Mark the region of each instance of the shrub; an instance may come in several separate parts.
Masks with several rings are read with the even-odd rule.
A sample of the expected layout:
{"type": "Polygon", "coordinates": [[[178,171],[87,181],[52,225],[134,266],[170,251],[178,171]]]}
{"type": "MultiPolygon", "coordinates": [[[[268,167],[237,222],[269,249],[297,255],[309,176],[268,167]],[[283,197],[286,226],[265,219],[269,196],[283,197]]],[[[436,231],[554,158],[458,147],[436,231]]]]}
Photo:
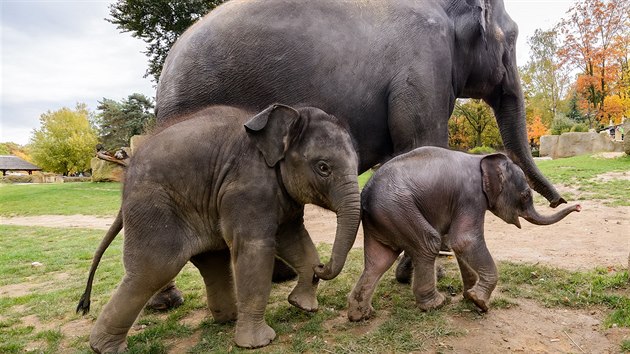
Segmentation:
{"type": "Polygon", "coordinates": [[[469,150],[468,153],[475,154],[490,154],[496,152],[496,150],[491,147],[485,146],[477,146],[479,147],[475,147],[469,150]]]}
{"type": "Polygon", "coordinates": [[[559,135],[563,133],[571,131],[571,128],[575,125],[574,121],[567,117],[563,115],[558,115],[552,120],[551,127],[551,135],[559,135]]]}
{"type": "Polygon", "coordinates": [[[32,181],[32,175],[5,175],[7,176],[2,176],[0,180],[1,183],[31,183],[32,181]]]}
{"type": "Polygon", "coordinates": [[[588,132],[588,130],[589,130],[587,125],[583,123],[579,123],[574,125],[573,125],[570,130],[572,132],[588,132]]]}

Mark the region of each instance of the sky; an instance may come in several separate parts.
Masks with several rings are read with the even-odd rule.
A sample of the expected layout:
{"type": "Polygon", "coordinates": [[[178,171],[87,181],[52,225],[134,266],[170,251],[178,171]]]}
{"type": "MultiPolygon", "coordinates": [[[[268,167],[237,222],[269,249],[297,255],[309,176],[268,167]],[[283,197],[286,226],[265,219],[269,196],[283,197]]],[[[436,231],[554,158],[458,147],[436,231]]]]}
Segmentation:
{"type": "MultiPolygon", "coordinates": [[[[74,108],[78,102],[85,103],[94,112],[100,99],[107,98],[119,101],[136,92],[152,97],[156,96],[154,84],[149,78],[143,78],[148,62],[144,53],[145,43],[127,33],[120,33],[114,25],[104,20],[109,14],[109,5],[114,1],[86,0],[0,0],[0,142],[13,142],[23,145],[28,143],[33,130],[39,128],[39,118],[41,114],[65,107],[74,108]]],[[[532,36],[537,28],[549,29],[558,22],[575,2],[574,0],[504,0],[506,10],[519,27],[517,46],[518,66],[527,63],[528,51],[527,38],[532,36]]]]}

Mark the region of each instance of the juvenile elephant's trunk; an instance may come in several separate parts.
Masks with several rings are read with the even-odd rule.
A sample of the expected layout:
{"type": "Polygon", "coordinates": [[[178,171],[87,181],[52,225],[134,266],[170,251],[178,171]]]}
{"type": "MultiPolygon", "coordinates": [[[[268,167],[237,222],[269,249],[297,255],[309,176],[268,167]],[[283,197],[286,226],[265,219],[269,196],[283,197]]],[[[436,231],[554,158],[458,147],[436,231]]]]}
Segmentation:
{"type": "Polygon", "coordinates": [[[532,203],[532,206],[526,210],[522,217],[531,223],[538,225],[549,225],[557,222],[561,220],[569,214],[573,212],[581,212],[581,207],[579,204],[567,207],[551,215],[547,216],[540,215],[535,209],[532,203]]]}
{"type": "Polygon", "coordinates": [[[345,263],[347,256],[355,241],[361,217],[360,214],[360,195],[357,182],[355,177],[354,181],[350,181],[346,183],[345,188],[344,198],[336,209],[337,217],[337,228],[330,261],[326,265],[320,264],[313,269],[315,273],[320,279],[329,280],[335,278],[341,271],[345,263]]]}

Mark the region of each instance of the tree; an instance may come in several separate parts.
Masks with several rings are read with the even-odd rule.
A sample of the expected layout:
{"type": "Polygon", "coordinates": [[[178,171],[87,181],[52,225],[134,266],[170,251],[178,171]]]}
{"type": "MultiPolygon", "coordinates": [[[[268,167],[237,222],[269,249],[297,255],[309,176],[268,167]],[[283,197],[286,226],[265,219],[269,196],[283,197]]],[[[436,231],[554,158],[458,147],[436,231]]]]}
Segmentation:
{"type": "Polygon", "coordinates": [[[99,140],[107,150],[115,150],[125,146],[129,146],[130,140],[132,136],[146,133],[155,123],[155,116],[153,112],[154,106],[153,100],[139,93],[135,93],[130,95],[125,99],[120,102],[105,98],[99,102],[97,108],[98,112],[95,121],[98,128],[99,140]]]}
{"type": "Polygon", "coordinates": [[[145,53],[149,58],[149,66],[144,77],[152,76],[154,81],[158,82],[162,67],[168,52],[179,36],[198,19],[219,5],[228,0],[118,0],[110,6],[110,18],[105,20],[116,25],[121,32],[130,32],[132,36],[143,40],[148,45],[145,53]]]}
{"type": "Polygon", "coordinates": [[[465,147],[467,149],[482,146],[489,146],[495,148],[502,147],[501,139],[496,121],[492,112],[489,106],[480,100],[468,99],[470,100],[457,100],[452,118],[455,122],[459,133],[469,137],[469,145],[465,147]]]}
{"type": "Polygon", "coordinates": [[[63,108],[53,112],[49,111],[40,116],[40,128],[33,131],[30,143],[31,156],[34,162],[45,170],[63,174],[83,172],[90,168],[90,160],[94,154],[94,149],[97,142],[96,133],[89,121],[89,113],[85,104],[77,104],[76,109],[63,108]]]}
{"type": "Polygon", "coordinates": [[[610,95],[616,81],[620,79],[619,75],[623,72],[620,63],[619,57],[624,55],[623,50],[627,42],[628,26],[628,18],[630,11],[630,3],[626,0],[582,0],[568,11],[569,17],[561,21],[557,27],[558,31],[564,35],[564,41],[558,53],[566,63],[572,64],[581,71],[577,84],[577,91],[585,102],[585,114],[590,127],[593,127],[599,113],[604,110],[605,98],[610,95]]]}
{"type": "Polygon", "coordinates": [[[540,141],[540,137],[547,134],[548,130],[549,130],[545,124],[544,125],[540,116],[535,116],[532,123],[527,125],[527,129],[528,137],[534,144],[539,145],[540,141]]]}
{"type": "Polygon", "coordinates": [[[561,65],[561,60],[556,53],[559,47],[556,30],[544,31],[538,28],[532,37],[528,38],[528,43],[530,47],[531,55],[529,62],[521,69],[522,75],[521,77],[524,91],[528,99],[528,106],[536,104],[539,118],[542,118],[542,122],[548,125],[558,112],[561,100],[565,97],[569,82],[569,72],[565,66],[561,65]]]}

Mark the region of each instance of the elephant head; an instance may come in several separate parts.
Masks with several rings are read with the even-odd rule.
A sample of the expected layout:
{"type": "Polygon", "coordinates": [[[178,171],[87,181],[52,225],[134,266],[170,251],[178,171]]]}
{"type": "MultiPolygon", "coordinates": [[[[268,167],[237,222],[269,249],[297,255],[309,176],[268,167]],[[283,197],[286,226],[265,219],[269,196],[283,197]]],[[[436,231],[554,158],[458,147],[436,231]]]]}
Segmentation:
{"type": "Polygon", "coordinates": [[[458,51],[455,57],[460,94],[459,97],[481,98],[493,108],[507,155],[524,171],[531,186],[548,200],[553,207],[566,202],[559,194],[550,182],[545,179],[535,164],[531,155],[527,137],[524,101],[516,59],[515,46],[518,34],[518,28],[516,24],[505,11],[503,0],[476,0],[456,1],[452,0],[447,10],[455,23],[456,40],[455,47],[458,51]]]}
{"type": "Polygon", "coordinates": [[[483,190],[486,196],[489,210],[506,222],[521,228],[519,216],[534,224],[539,225],[547,225],[555,223],[561,220],[570,213],[575,211],[579,212],[581,208],[580,204],[567,207],[550,216],[542,216],[535,210],[531,190],[528,185],[525,175],[519,167],[502,154],[494,154],[483,157],[481,161],[481,168],[483,184],[483,190]]]}
{"type": "Polygon", "coordinates": [[[348,253],[354,243],[360,220],[360,195],[357,179],[358,159],[347,129],[335,118],[316,108],[301,108],[297,110],[285,105],[274,104],[255,116],[245,124],[247,131],[269,167],[276,168],[280,173],[282,185],[291,198],[301,204],[315,204],[333,211],[337,213],[337,229],[330,262],[326,265],[319,265],[314,270],[316,275],[324,280],[332,279],[338,275],[343,267],[348,253]]]}

